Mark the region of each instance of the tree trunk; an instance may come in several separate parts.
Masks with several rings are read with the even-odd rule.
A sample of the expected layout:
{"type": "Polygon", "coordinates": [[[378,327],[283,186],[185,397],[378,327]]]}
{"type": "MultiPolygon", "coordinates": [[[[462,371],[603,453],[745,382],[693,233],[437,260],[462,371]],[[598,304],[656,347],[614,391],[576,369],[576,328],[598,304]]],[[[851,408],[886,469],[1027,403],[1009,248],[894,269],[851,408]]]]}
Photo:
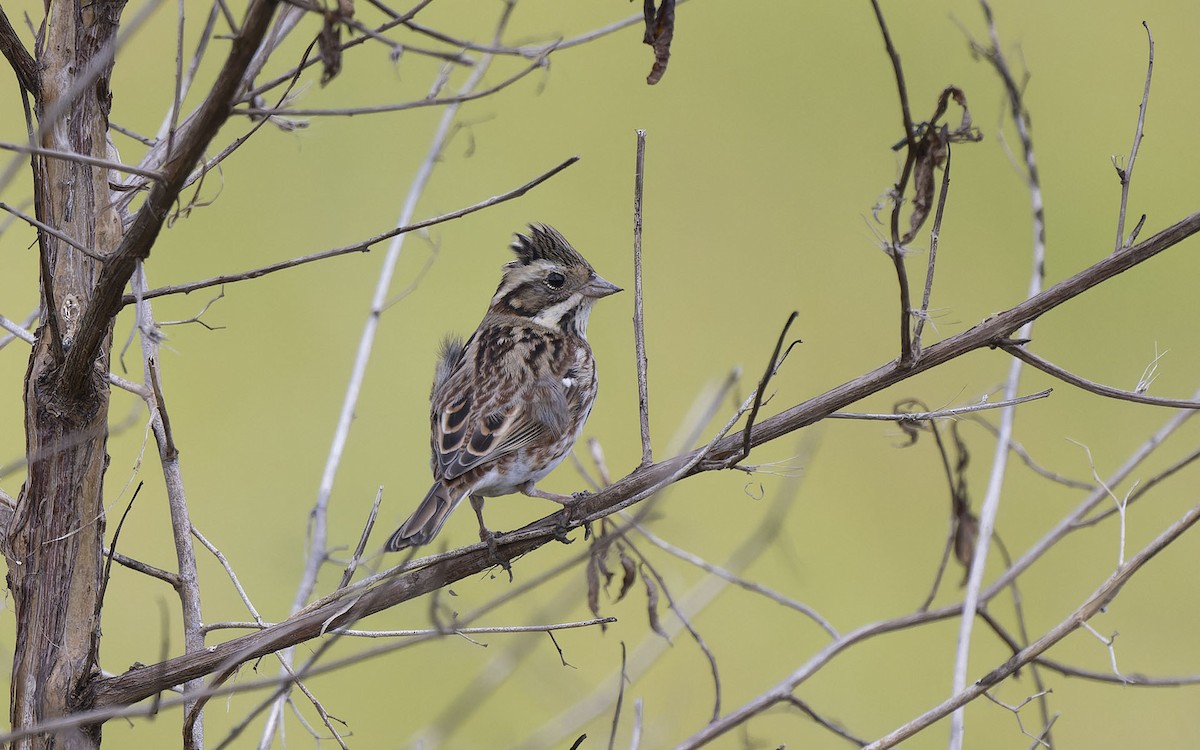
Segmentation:
{"type": "MultiPolygon", "coordinates": [[[[42,318],[26,375],[25,402],[28,472],[9,534],[9,586],[14,598],[17,632],[12,676],[10,715],[14,731],[87,707],[90,680],[97,674],[104,521],[103,482],[107,461],[106,447],[109,394],[107,379],[112,323],[110,319],[91,372],[80,387],[69,387],[61,377],[64,354],[69,351],[82,315],[89,306],[104,257],[118,246],[122,233],[121,217],[112,207],[108,169],[46,156],[32,158],[37,219],[73,239],[85,252],[45,232],[39,232],[42,318]]],[[[49,5],[45,30],[37,51],[39,83],[35,107],[38,127],[33,141],[43,148],[108,159],[107,119],[111,101],[109,81],[122,2],[56,0],[49,5]]],[[[99,725],[27,737],[14,743],[15,748],[92,748],[100,746],[99,725]]]]}

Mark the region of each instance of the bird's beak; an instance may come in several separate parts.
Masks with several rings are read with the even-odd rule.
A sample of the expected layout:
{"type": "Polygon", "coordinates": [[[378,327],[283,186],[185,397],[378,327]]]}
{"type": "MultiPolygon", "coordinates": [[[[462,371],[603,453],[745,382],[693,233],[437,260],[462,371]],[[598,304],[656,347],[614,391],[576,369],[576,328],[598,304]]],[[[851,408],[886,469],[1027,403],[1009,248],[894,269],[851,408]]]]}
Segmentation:
{"type": "Polygon", "coordinates": [[[597,299],[604,297],[623,291],[622,288],[606,280],[598,275],[593,274],[585,285],[579,290],[583,295],[590,298],[597,299]]]}

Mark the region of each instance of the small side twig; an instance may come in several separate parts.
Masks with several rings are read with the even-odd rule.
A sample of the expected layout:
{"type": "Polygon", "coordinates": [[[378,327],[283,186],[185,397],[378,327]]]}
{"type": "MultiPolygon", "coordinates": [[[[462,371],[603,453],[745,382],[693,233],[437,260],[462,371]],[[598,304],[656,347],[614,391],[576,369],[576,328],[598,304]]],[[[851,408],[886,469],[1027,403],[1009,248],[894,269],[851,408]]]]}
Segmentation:
{"type": "Polygon", "coordinates": [[[39,220],[4,202],[0,202],[0,209],[17,217],[39,230],[50,234],[91,258],[98,260],[103,260],[102,256],[85,247],[66,234],[51,226],[39,220]]]}
{"type": "Polygon", "coordinates": [[[764,391],[780,365],[787,354],[796,343],[801,343],[798,339],[790,344],[781,359],[781,352],[788,330],[798,316],[798,312],[793,310],[781,331],[768,364],[754,394],[753,404],[750,410],[743,432],[741,455],[730,462],[731,466],[740,462],[749,456],[751,448],[751,434],[759,411],[762,404],[764,391]]]}
{"type": "Polygon", "coordinates": [[[916,320],[912,344],[914,357],[920,356],[922,334],[928,318],[941,226],[950,183],[952,148],[947,141],[943,170],[942,183],[930,237],[930,245],[925,282],[920,310],[915,315],[916,320]]]}
{"type": "Polygon", "coordinates": [[[384,487],[380,485],[357,545],[350,561],[347,565],[340,583],[337,588],[341,589],[348,585],[352,579],[365,550],[368,539],[374,525],[381,503],[384,487]]]}
{"type": "Polygon", "coordinates": [[[1148,61],[1143,96],[1140,104],[1135,133],[1127,165],[1123,169],[1117,165],[1114,156],[1114,167],[1118,174],[1121,186],[1121,194],[1114,252],[1118,252],[1132,245],[1145,219],[1144,215],[1128,239],[1124,236],[1124,230],[1129,194],[1135,163],[1142,138],[1144,134],[1144,125],[1151,85],[1155,46],[1153,37],[1147,23],[1143,20],[1142,24],[1146,31],[1148,40],[1148,61]]]}

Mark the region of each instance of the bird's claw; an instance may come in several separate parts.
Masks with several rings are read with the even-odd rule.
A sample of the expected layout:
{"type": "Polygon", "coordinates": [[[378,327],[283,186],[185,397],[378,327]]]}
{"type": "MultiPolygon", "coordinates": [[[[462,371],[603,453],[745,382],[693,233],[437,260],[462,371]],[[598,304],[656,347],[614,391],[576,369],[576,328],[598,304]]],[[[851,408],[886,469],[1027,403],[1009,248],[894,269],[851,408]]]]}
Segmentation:
{"type": "Polygon", "coordinates": [[[500,553],[498,545],[496,541],[498,534],[486,529],[481,529],[480,533],[480,537],[487,547],[490,561],[504,569],[507,574],[511,583],[513,580],[511,561],[500,553]]]}

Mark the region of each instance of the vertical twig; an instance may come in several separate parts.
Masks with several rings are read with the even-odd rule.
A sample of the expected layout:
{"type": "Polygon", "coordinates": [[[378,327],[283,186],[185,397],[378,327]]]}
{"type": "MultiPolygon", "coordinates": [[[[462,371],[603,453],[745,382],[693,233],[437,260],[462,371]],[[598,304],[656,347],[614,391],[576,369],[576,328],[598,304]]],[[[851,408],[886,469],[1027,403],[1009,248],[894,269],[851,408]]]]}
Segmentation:
{"type": "MultiPolygon", "coordinates": [[[[178,567],[176,589],[181,601],[183,620],[185,653],[192,654],[205,650],[205,642],[201,606],[201,598],[194,547],[192,541],[192,528],[178,452],[164,402],[160,374],[157,364],[159,340],[150,302],[141,297],[148,287],[143,262],[137,261],[130,284],[136,296],[137,326],[141,341],[145,380],[151,393],[151,427],[158,446],[166,490],[178,567]]],[[[197,711],[194,721],[186,728],[182,746],[188,750],[198,750],[204,747],[203,719],[197,711]]],[[[184,683],[184,694],[203,689],[204,679],[198,678],[184,683]]],[[[185,713],[192,714],[196,701],[185,703],[185,713]]]]}
{"type": "Polygon", "coordinates": [[[1136,230],[1141,228],[1141,221],[1127,242],[1124,233],[1124,228],[1130,187],[1136,158],[1144,132],[1144,125],[1150,91],[1154,59],[1154,40],[1147,23],[1143,21],[1142,25],[1146,30],[1149,48],[1147,69],[1143,96],[1140,104],[1134,139],[1130,153],[1128,163],[1124,169],[1117,167],[1114,159],[1114,165],[1120,179],[1121,195],[1114,252],[1117,252],[1131,245],[1136,235],[1136,230]]]}
{"type": "Polygon", "coordinates": [[[634,204],[634,277],[635,285],[634,324],[639,406],[640,429],[642,448],[641,466],[647,466],[653,462],[648,417],[648,400],[647,359],[645,347],[644,330],[642,263],[642,215],[645,145],[646,131],[638,128],[637,135],[634,204]]]}
{"type": "Polygon", "coordinates": [[[894,45],[880,7],[877,0],[871,0],[877,20],[894,73],[901,107],[906,147],[906,161],[896,185],[890,222],[890,241],[887,254],[892,258],[898,280],[900,296],[900,364],[910,364],[914,354],[911,343],[910,319],[911,311],[910,292],[899,232],[899,219],[903,196],[914,167],[917,147],[906,84],[899,55],[894,45]]]}
{"type": "MultiPolygon", "coordinates": [[[[982,586],[986,562],[999,508],[1016,410],[1008,406],[1001,413],[998,435],[986,492],[980,511],[977,541],[966,584],[956,652],[952,692],[959,695],[966,689],[971,637],[982,586]]],[[[1003,83],[1014,123],[1023,148],[1032,215],[1032,268],[1027,297],[1033,297],[1041,292],[1044,279],[1045,255],[1045,230],[1044,207],[1039,174],[1022,96],[1003,55],[991,8],[986,0],[980,0],[992,45],[984,57],[995,69],[1003,83]]],[[[962,750],[965,730],[964,712],[960,706],[951,716],[950,750],[962,750]]],[[[1013,359],[1004,385],[1003,398],[1010,399],[1017,395],[1022,365],[1021,360],[1013,359]]],[[[1032,320],[1021,327],[1017,338],[1030,338],[1032,331],[1032,320]]]]}
{"type": "MultiPolygon", "coordinates": [[[[615,742],[623,701],[626,683],[628,679],[626,672],[627,657],[626,644],[621,640],[621,666],[618,678],[618,691],[613,714],[610,736],[608,744],[608,750],[613,750],[615,746],[615,742]]],[[[643,135],[643,131],[639,131],[639,145],[641,144],[641,140],[640,136],[643,135]]]]}
{"type": "Polygon", "coordinates": [[[946,158],[943,167],[943,178],[934,220],[931,231],[930,246],[925,283],[920,311],[916,316],[916,320],[912,346],[914,357],[919,356],[921,348],[921,339],[924,327],[928,318],[935,268],[936,258],[940,237],[940,230],[949,188],[952,150],[949,140],[946,144],[946,158]]]}

